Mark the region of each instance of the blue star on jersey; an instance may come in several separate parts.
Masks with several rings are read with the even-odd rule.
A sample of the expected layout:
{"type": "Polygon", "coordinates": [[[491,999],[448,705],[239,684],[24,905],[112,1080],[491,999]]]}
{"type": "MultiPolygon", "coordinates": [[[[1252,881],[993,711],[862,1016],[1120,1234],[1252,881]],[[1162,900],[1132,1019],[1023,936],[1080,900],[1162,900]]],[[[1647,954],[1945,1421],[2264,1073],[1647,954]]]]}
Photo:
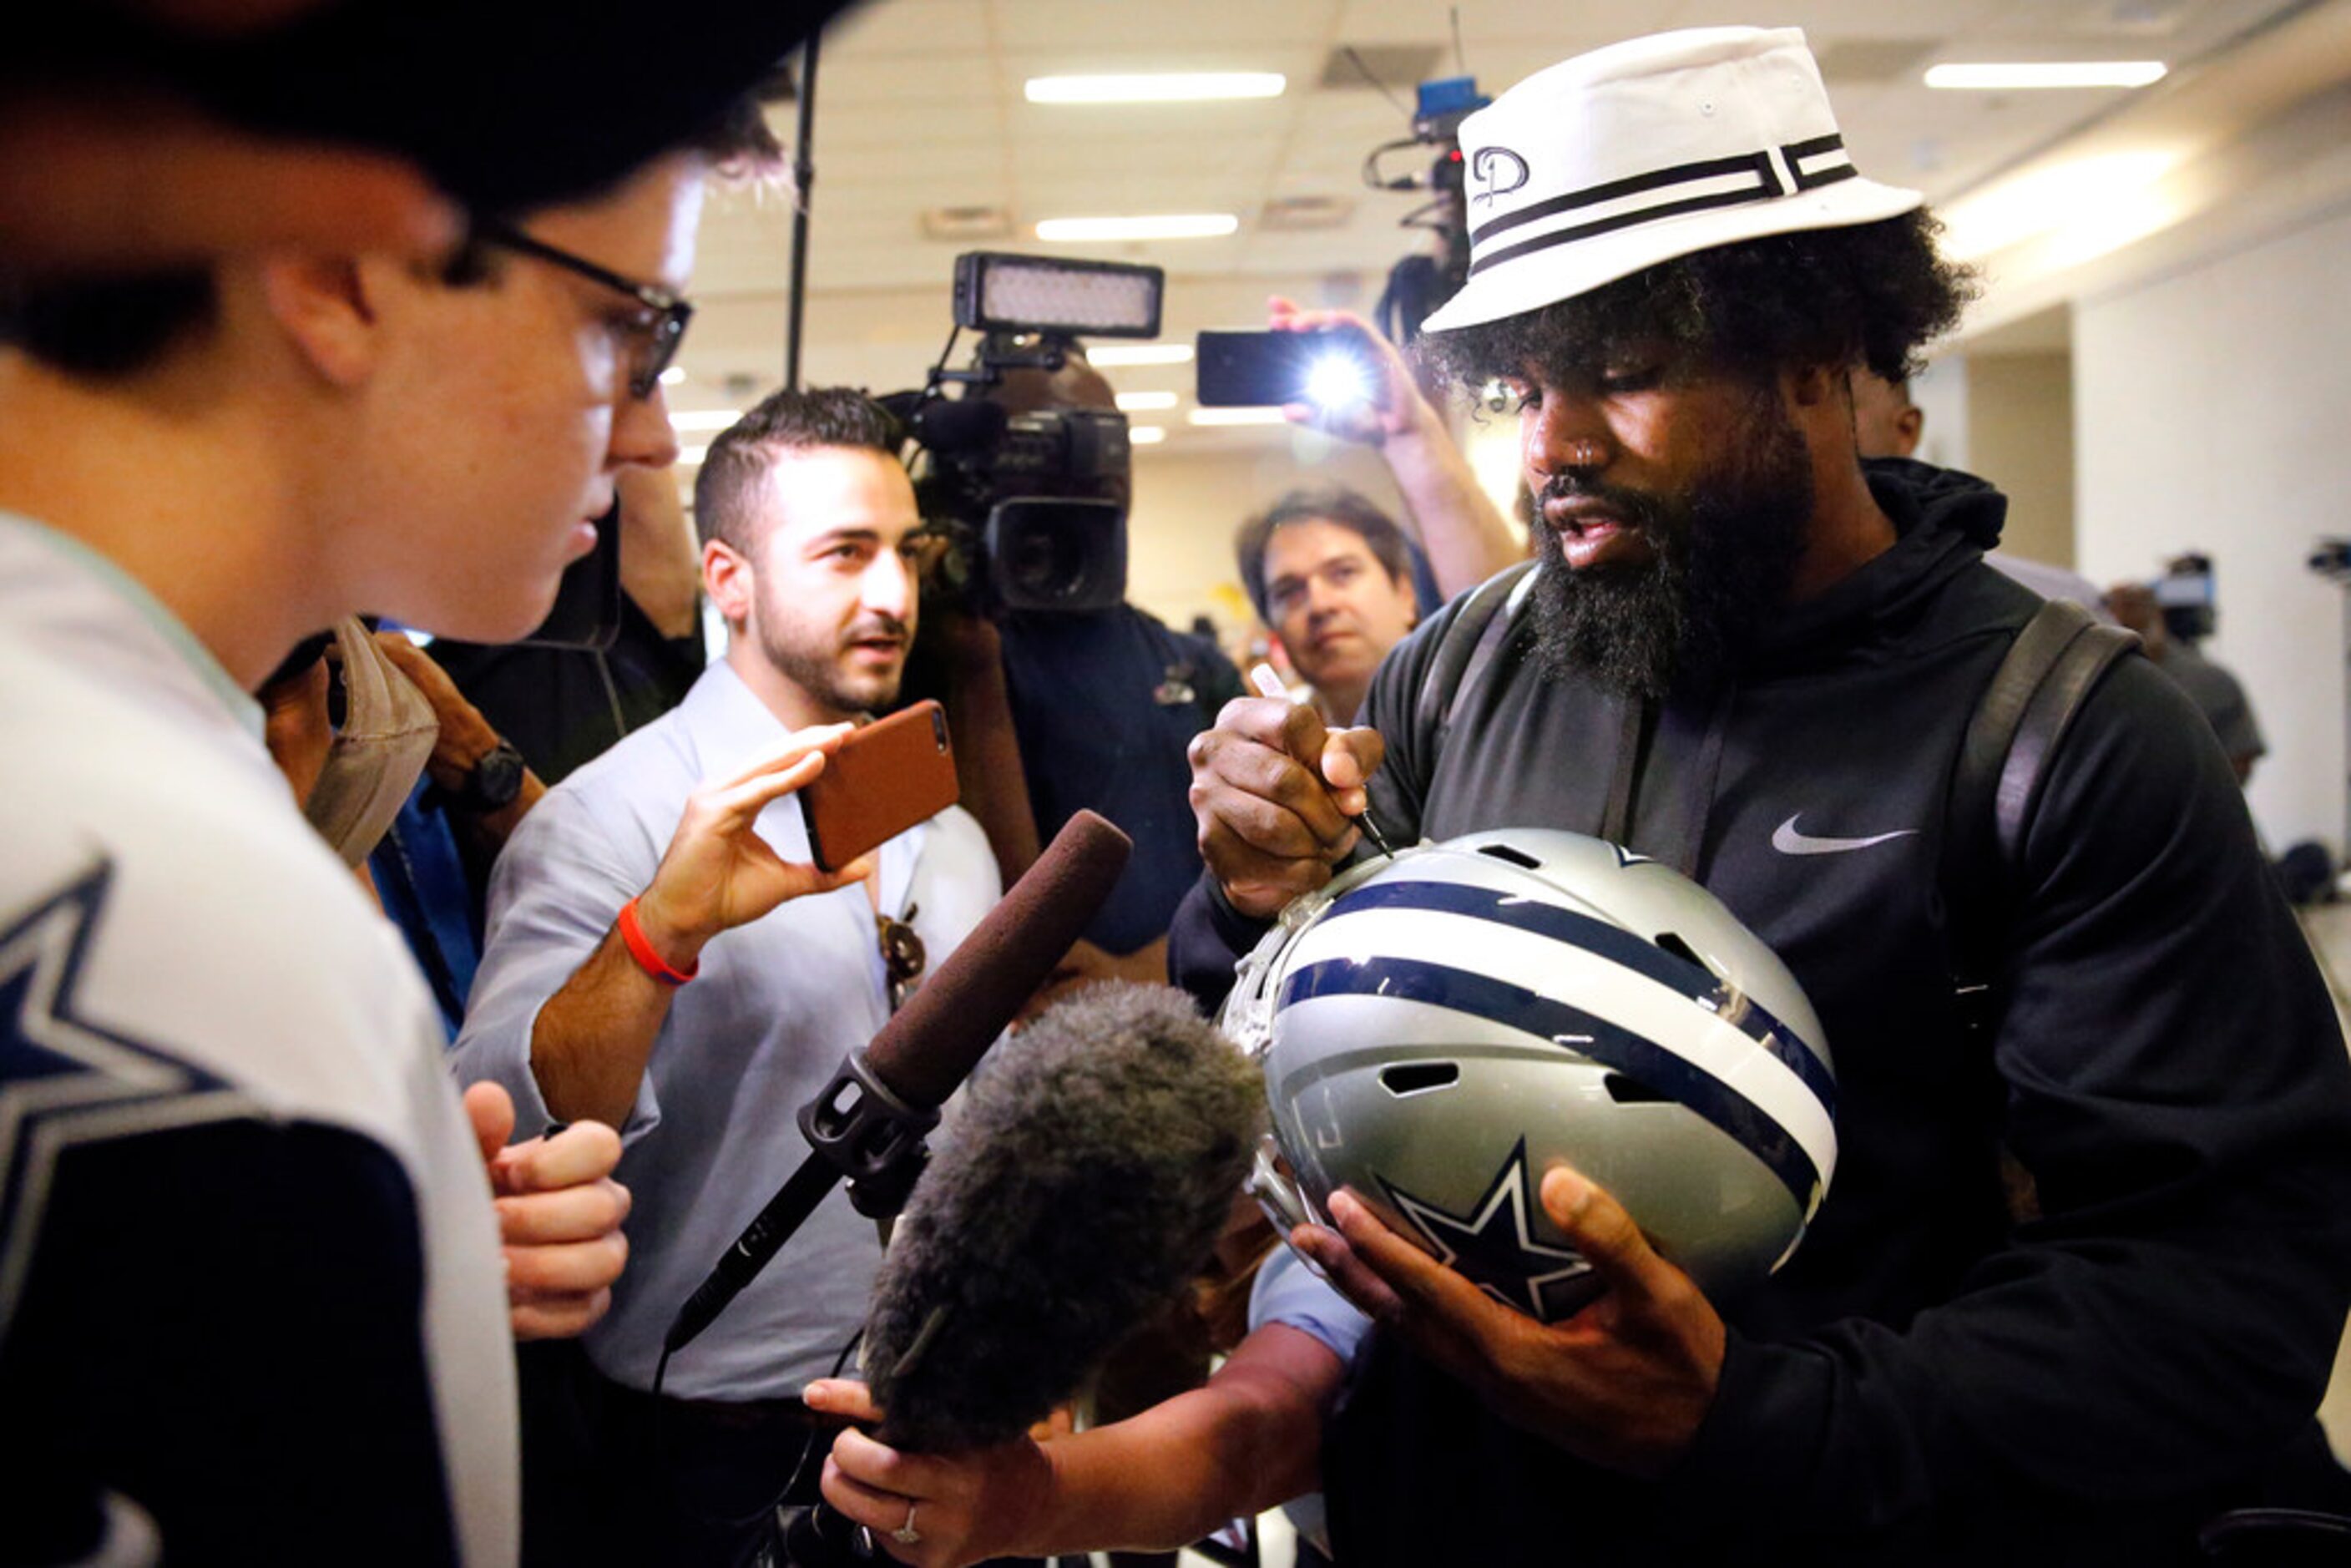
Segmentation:
{"type": "Polygon", "coordinates": [[[1440,1262],[1456,1270],[1497,1301],[1547,1322],[1570,1315],[1591,1300],[1594,1292],[1591,1267],[1577,1252],[1535,1242],[1529,1225],[1537,1204],[1528,1171],[1526,1143],[1521,1138],[1468,1217],[1453,1214],[1381,1179],[1389,1201],[1423,1237],[1440,1262]]]}
{"type": "Polygon", "coordinates": [[[1,916],[0,937],[0,1334],[5,1334],[31,1261],[58,1155],[73,1145],[255,1113],[253,1103],[218,1080],[155,1049],[95,1025],[75,1014],[75,991],[100,923],[113,867],[104,861],[22,914],[1,916]]]}

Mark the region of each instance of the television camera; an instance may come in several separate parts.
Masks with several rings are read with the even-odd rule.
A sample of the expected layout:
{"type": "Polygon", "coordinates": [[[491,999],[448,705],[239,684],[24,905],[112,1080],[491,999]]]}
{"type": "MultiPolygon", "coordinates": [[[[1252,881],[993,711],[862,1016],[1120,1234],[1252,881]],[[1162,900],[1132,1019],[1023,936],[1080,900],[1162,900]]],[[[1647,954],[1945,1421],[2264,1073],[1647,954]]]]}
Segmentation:
{"type": "Polygon", "coordinates": [[[1409,136],[1377,146],[1367,156],[1362,172],[1365,183],[1374,190],[1431,193],[1431,199],[1399,220],[1401,226],[1427,229],[1438,236],[1435,252],[1408,255],[1392,267],[1374,317],[1390,340],[1403,345],[1417,335],[1423,319],[1466,285],[1470,259],[1463,155],[1458,140],[1458,128],[1466,117],[1492,100],[1478,91],[1473,77],[1464,75],[1420,82],[1409,136]],[[1415,149],[1435,151],[1427,167],[1395,175],[1382,167],[1388,154],[1415,149]]]}
{"type": "Polygon", "coordinates": [[[1019,611],[1084,612],[1110,609],[1125,598],[1131,455],[1125,415],[1108,409],[1015,409],[1003,393],[1008,372],[1024,369],[1050,374],[1066,366],[1081,337],[1154,338],[1160,329],[1165,272],[1156,267],[977,252],[957,257],[953,294],[955,324],[924,387],[879,399],[901,421],[915,448],[910,462],[925,518],[947,541],[935,588],[977,613],[1019,611]],[[968,369],[948,369],[958,339],[967,329],[983,334],[968,369]]]}

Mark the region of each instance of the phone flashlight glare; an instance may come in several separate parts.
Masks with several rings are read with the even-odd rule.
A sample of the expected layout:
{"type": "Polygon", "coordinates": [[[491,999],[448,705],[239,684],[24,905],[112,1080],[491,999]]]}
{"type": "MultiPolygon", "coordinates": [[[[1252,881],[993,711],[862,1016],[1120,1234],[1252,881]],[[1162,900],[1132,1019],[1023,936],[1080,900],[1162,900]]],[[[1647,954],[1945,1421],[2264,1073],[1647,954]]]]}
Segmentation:
{"type": "Polygon", "coordinates": [[[1307,399],[1325,412],[1337,412],[1370,402],[1374,390],[1369,373],[1358,357],[1343,351],[1321,355],[1310,368],[1306,386],[1307,399]]]}

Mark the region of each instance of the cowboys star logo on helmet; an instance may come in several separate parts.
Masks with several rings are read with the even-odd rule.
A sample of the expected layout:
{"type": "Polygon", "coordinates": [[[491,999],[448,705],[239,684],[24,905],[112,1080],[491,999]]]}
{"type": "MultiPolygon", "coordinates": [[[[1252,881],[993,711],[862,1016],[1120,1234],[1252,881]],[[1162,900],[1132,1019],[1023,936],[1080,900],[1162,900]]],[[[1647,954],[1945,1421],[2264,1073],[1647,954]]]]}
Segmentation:
{"type": "Polygon", "coordinates": [[[1792,1252],[1825,1191],[1835,1160],[1834,1077],[1817,1019],[1786,967],[1711,895],[1670,868],[1593,839],[1545,829],[1477,833],[1357,867],[1293,904],[1242,968],[1223,1026],[1261,1056],[1285,1178],[1269,1157],[1254,1183],[1280,1217],[1322,1218],[1331,1192],[1350,1186],[1389,1223],[1500,1300],[1549,1321],[1590,1298],[1578,1260],[1532,1197],[1544,1170],[1564,1162],[1616,1196],[1664,1255],[1717,1296],[1762,1279],[1792,1252]]]}
{"type": "Polygon", "coordinates": [[[1473,1215],[1455,1215],[1394,1186],[1386,1190],[1389,1200],[1408,1219],[1437,1260],[1463,1275],[1491,1298],[1545,1321],[1567,1315],[1591,1297],[1591,1265],[1573,1250],[1543,1246],[1531,1239],[1530,1218],[1540,1211],[1527,1166],[1525,1140],[1521,1139],[1473,1215]]]}

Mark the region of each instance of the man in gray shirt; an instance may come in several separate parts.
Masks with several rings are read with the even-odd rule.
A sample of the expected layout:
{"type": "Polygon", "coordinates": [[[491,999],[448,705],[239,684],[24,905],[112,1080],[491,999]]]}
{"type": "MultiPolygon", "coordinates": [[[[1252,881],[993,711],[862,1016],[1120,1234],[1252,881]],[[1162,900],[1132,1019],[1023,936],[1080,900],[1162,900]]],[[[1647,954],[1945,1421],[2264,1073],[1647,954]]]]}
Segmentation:
{"type": "Polygon", "coordinates": [[[2193,638],[2174,633],[2152,588],[2141,583],[2116,584],[2106,595],[2106,606],[2122,624],[2140,635],[2146,653],[2191,699],[2211,727],[2241,785],[2248,781],[2254,763],[2266,752],[2266,745],[2242,686],[2231,672],[2203,656],[2193,638]]]}
{"type": "Polygon", "coordinates": [[[457,1053],[461,1079],[496,1079],[516,1097],[523,1124],[593,1116],[622,1128],[632,1259],[587,1351],[596,1375],[588,1396],[594,1506],[611,1513],[591,1534],[613,1563],[737,1563],[756,1554],[808,1437],[797,1390],[838,1363],[862,1318],[881,1251],[874,1228],[833,1196],[653,1390],[665,1326],[710,1267],[807,1154],[794,1114],[887,1019],[893,983],[876,929],[911,924],[935,956],[957,944],[1000,893],[994,862],[975,821],[953,808],[834,874],[813,868],[794,791],[816,774],[855,719],[893,701],[917,610],[913,565],[920,520],[886,415],[856,392],[777,392],[715,443],[696,484],[705,590],[729,625],[730,647],[674,713],[632,736],[547,795],[507,849],[492,879],[487,947],[457,1053]]]}

